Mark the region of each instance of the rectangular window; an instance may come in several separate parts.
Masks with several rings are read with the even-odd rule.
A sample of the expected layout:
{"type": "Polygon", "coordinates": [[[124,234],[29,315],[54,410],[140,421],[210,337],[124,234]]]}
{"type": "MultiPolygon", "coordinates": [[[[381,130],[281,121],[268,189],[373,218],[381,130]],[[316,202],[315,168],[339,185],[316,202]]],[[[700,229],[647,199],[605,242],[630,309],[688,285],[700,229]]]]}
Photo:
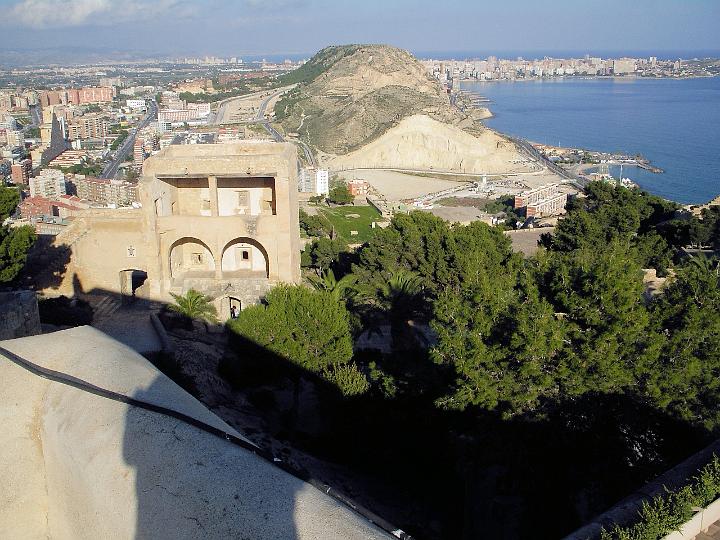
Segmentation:
{"type": "Polygon", "coordinates": [[[194,265],[201,265],[203,262],[203,257],[202,253],[192,253],[191,259],[194,265]]]}
{"type": "Polygon", "coordinates": [[[242,253],[242,259],[245,260],[249,260],[250,255],[248,251],[247,250],[243,250],[242,253]]]}

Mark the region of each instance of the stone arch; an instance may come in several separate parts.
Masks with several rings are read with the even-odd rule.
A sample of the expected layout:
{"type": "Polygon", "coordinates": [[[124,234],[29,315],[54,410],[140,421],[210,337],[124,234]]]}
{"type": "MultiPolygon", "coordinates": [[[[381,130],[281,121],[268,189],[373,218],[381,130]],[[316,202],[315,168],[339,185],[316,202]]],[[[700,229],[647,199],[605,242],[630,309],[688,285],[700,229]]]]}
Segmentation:
{"type": "Polygon", "coordinates": [[[168,255],[170,274],[172,278],[183,277],[189,275],[202,276],[206,274],[210,277],[214,276],[215,266],[215,260],[211,249],[202,241],[193,237],[184,237],[177,240],[171,245],[168,255]]]}
{"type": "Polygon", "coordinates": [[[221,266],[223,277],[231,277],[235,275],[241,276],[246,275],[261,275],[267,278],[270,273],[269,256],[264,246],[252,238],[244,237],[239,237],[232,240],[226,244],[222,251],[221,266]]]}

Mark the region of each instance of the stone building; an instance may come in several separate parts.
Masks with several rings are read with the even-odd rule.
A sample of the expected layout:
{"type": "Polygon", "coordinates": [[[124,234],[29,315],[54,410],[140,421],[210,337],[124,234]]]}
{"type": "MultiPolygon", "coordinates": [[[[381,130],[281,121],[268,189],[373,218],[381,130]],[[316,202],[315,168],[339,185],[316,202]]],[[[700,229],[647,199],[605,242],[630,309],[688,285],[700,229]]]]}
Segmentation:
{"type": "Polygon", "coordinates": [[[64,276],[85,290],[100,289],[163,301],[172,301],[170,293],[181,294],[192,288],[214,297],[221,316],[228,317],[230,305],[241,307],[255,303],[277,282],[296,283],[300,281],[300,251],[297,194],[297,157],[294,145],[259,142],[246,142],[220,145],[173,145],[145,161],[139,187],[142,208],[109,210],[91,209],[76,218],[67,232],[58,236],[56,244],[72,245],[72,260],[64,276]]]}

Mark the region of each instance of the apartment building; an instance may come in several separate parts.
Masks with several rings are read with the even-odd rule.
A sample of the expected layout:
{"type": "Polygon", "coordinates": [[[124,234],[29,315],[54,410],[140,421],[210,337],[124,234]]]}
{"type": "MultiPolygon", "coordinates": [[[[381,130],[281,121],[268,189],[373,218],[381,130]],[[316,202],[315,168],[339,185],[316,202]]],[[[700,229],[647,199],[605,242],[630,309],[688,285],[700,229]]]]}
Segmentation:
{"type": "Polygon", "coordinates": [[[97,113],[93,113],[74,118],[67,124],[68,136],[69,140],[92,139],[102,139],[108,135],[109,123],[103,115],[97,113]]]}
{"type": "Polygon", "coordinates": [[[66,194],[66,184],[64,175],[61,171],[54,169],[44,169],[36,176],[29,179],[30,193],[31,197],[41,197],[50,199],[54,199],[66,194]]]}

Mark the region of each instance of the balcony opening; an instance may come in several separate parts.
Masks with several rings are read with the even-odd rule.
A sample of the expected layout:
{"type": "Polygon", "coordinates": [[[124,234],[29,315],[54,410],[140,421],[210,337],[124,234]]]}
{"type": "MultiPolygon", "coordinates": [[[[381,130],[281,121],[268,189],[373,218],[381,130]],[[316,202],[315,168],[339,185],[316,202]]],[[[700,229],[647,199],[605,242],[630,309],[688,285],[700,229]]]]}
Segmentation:
{"type": "Polygon", "coordinates": [[[218,211],[220,216],[247,216],[276,215],[275,179],[270,177],[254,177],[250,178],[219,178],[217,182],[218,190],[218,211]]]}

